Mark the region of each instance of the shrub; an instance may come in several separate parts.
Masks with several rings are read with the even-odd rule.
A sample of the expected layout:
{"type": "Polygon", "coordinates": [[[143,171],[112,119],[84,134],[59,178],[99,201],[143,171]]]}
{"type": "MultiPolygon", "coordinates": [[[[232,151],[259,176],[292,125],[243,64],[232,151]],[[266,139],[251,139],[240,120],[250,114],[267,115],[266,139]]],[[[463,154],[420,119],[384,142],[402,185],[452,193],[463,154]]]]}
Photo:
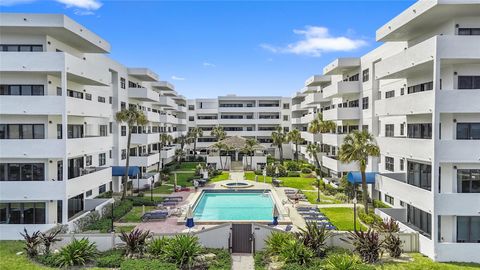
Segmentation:
{"type": "Polygon", "coordinates": [[[288,233],[280,232],[272,232],[269,236],[265,241],[265,253],[266,253],[271,256],[278,255],[280,254],[281,249],[286,243],[287,242],[293,239],[294,239],[292,234],[288,233]]]}
{"type": "Polygon", "coordinates": [[[256,269],[266,269],[268,264],[266,253],[262,251],[256,251],[254,257],[255,270],[256,269]]]}
{"type": "Polygon", "coordinates": [[[186,267],[190,267],[194,262],[195,257],[199,255],[202,250],[197,237],[193,235],[176,235],[175,237],[171,238],[165,248],[165,256],[169,262],[175,263],[181,268],[186,267]]]}
{"type": "Polygon", "coordinates": [[[312,173],[312,169],[305,167],[306,168],[302,168],[301,172],[305,174],[309,174],[312,173]]]}
{"type": "Polygon", "coordinates": [[[395,219],[391,218],[387,218],[389,219],[384,219],[380,222],[376,222],[374,225],[374,228],[380,232],[389,233],[396,233],[400,231],[400,228],[398,223],[395,219]]]}
{"type": "Polygon", "coordinates": [[[110,191],[106,191],[108,192],[105,192],[97,196],[96,198],[112,198],[112,193],[114,192],[110,191]]]}
{"type": "Polygon", "coordinates": [[[97,211],[93,211],[74,221],[74,223],[76,230],[77,231],[81,232],[87,230],[92,230],[91,225],[99,221],[100,217],[100,215],[97,211]]]}
{"type": "Polygon", "coordinates": [[[144,206],[142,205],[149,206],[155,206],[163,201],[164,200],[160,197],[153,197],[154,200],[152,201],[149,195],[146,197],[128,197],[129,200],[132,201],[132,205],[135,206],[144,206]]]}
{"type": "Polygon", "coordinates": [[[374,263],[378,261],[380,254],[381,248],[383,243],[380,241],[379,234],[375,231],[371,229],[365,232],[361,231],[349,232],[348,240],[354,247],[354,251],[359,254],[362,260],[367,263],[374,263]]]}
{"type": "Polygon", "coordinates": [[[328,195],[333,196],[337,194],[338,192],[338,190],[329,184],[325,184],[324,189],[325,193],[328,195]]]}
{"type": "Polygon", "coordinates": [[[375,199],[374,201],[373,199],[373,204],[374,208],[391,208],[391,207],[380,200],[375,199]]]}
{"type": "Polygon", "coordinates": [[[329,255],[325,261],[324,268],[326,270],[359,270],[368,269],[368,267],[362,263],[361,259],[358,256],[350,254],[344,253],[342,254],[334,254],[330,256],[329,255]]]}
{"type": "Polygon", "coordinates": [[[359,219],[366,224],[372,226],[376,223],[382,222],[383,220],[377,215],[371,212],[369,213],[364,213],[366,212],[362,209],[357,209],[359,219]]]}
{"type": "Polygon", "coordinates": [[[50,254],[50,248],[52,244],[56,242],[61,241],[61,239],[56,238],[59,233],[60,233],[62,229],[60,228],[57,229],[53,231],[42,233],[40,235],[40,239],[44,246],[44,250],[46,255],[50,254]]]}
{"type": "Polygon", "coordinates": [[[331,235],[330,231],[326,230],[325,226],[318,226],[318,222],[307,222],[304,230],[302,227],[296,235],[299,240],[307,247],[311,249],[319,257],[323,257],[327,248],[326,241],[331,235]]]}
{"type": "Polygon", "coordinates": [[[232,262],[231,255],[227,249],[206,249],[205,252],[208,253],[212,253],[216,255],[215,260],[211,261],[208,266],[208,270],[219,270],[230,269],[232,262]]]}
{"type": "Polygon", "coordinates": [[[37,262],[46,266],[54,268],[58,266],[57,264],[57,260],[56,255],[48,254],[44,254],[46,255],[38,255],[35,259],[37,262]]]}
{"type": "Polygon", "coordinates": [[[156,238],[148,244],[147,248],[147,252],[152,255],[157,257],[163,255],[165,252],[165,248],[168,243],[169,239],[164,237],[159,237],[161,238],[156,238]]]}
{"type": "Polygon", "coordinates": [[[38,247],[41,242],[41,238],[40,237],[41,233],[40,231],[36,231],[30,235],[27,230],[28,229],[24,228],[24,233],[20,233],[24,239],[25,240],[25,244],[24,249],[29,257],[32,258],[38,255],[38,247]]]}
{"type": "Polygon", "coordinates": [[[299,163],[292,161],[286,161],[284,164],[287,170],[290,171],[300,171],[300,167],[299,163]]]}
{"type": "Polygon", "coordinates": [[[289,171],[287,176],[290,177],[300,177],[300,173],[296,171],[289,171]]]}
{"type": "Polygon", "coordinates": [[[124,250],[118,249],[114,249],[99,254],[98,258],[94,261],[96,261],[96,266],[98,267],[111,268],[119,268],[124,260],[124,250]]]}
{"type": "Polygon", "coordinates": [[[55,255],[56,260],[56,264],[60,267],[67,267],[79,265],[84,265],[89,262],[93,260],[97,254],[97,251],[95,243],[91,243],[87,238],[83,238],[79,240],[75,239],[67,245],[61,248],[58,254],[55,255]]]}
{"type": "Polygon", "coordinates": [[[152,269],[171,270],[177,270],[177,268],[175,264],[162,262],[161,260],[141,259],[129,259],[122,262],[121,265],[120,269],[125,270],[148,270],[152,269]]]}
{"type": "Polygon", "coordinates": [[[254,173],[256,175],[263,175],[263,171],[261,170],[255,170],[254,173]]]}
{"type": "Polygon", "coordinates": [[[268,176],[275,176],[276,168],[278,168],[278,177],[283,177],[287,176],[287,171],[285,167],[281,165],[275,165],[269,164],[268,166],[267,164],[266,171],[268,176]]]}
{"type": "MultiPolygon", "coordinates": [[[[116,200],[114,203],[113,216],[114,214],[114,220],[117,220],[124,216],[127,213],[133,208],[133,201],[130,199],[127,199],[123,200],[116,200]]],[[[108,219],[111,219],[111,209],[112,205],[110,204],[106,206],[105,206],[103,210],[103,216],[108,219]]],[[[135,197],[139,200],[142,199],[139,197],[135,197]]]]}
{"type": "Polygon", "coordinates": [[[314,251],[307,247],[298,239],[293,239],[286,242],[281,248],[279,256],[286,263],[294,263],[302,265],[308,264],[315,256],[314,251]]]}
{"type": "Polygon", "coordinates": [[[137,229],[135,229],[130,232],[121,231],[120,239],[126,244],[126,254],[129,258],[141,256],[143,253],[145,249],[146,241],[150,236],[150,231],[144,231],[137,229]]]}
{"type": "Polygon", "coordinates": [[[348,198],[349,200],[348,196],[343,193],[338,193],[334,195],[334,198],[339,201],[344,202],[348,202],[348,198]]]}
{"type": "Polygon", "coordinates": [[[392,258],[399,258],[403,252],[402,247],[402,241],[401,241],[399,236],[394,235],[393,233],[389,233],[386,237],[383,243],[384,248],[389,254],[392,258]]]}
{"type": "Polygon", "coordinates": [[[111,230],[111,219],[107,218],[101,218],[93,223],[89,224],[82,229],[81,231],[90,231],[90,230],[94,231],[107,232],[110,230],[111,230]]]}

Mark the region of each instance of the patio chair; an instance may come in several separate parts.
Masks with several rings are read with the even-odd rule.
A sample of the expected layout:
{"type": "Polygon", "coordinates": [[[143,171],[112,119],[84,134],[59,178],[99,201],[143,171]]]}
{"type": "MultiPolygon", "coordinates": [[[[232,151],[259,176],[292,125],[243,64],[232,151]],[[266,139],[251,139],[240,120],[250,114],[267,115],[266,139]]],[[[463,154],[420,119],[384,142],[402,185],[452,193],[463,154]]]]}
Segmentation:
{"type": "Polygon", "coordinates": [[[152,212],[148,212],[143,215],[142,215],[141,219],[143,222],[147,222],[151,220],[165,220],[168,216],[168,212],[162,211],[150,211],[152,212]]]}
{"type": "Polygon", "coordinates": [[[160,204],[158,205],[161,206],[176,206],[178,203],[175,201],[167,201],[163,202],[160,204]]]}

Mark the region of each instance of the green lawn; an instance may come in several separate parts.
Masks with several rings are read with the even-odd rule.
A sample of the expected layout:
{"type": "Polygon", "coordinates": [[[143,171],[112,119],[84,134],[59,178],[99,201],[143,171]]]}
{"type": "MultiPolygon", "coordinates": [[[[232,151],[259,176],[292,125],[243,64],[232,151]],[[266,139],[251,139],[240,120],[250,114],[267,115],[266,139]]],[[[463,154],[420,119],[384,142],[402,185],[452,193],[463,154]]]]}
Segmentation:
{"type": "Polygon", "coordinates": [[[480,269],[480,264],[466,263],[447,263],[433,262],[430,258],[426,257],[421,254],[417,253],[412,253],[408,254],[414,259],[412,262],[404,263],[385,263],[374,267],[379,270],[440,270],[467,270],[480,269]]]}
{"type": "MultiPolygon", "coordinates": [[[[130,211],[121,218],[120,218],[118,222],[141,222],[140,218],[141,219],[143,208],[142,206],[134,206],[130,211]]],[[[153,206],[145,206],[145,212],[155,209],[155,207],[153,206]]]]}
{"type": "Polygon", "coordinates": [[[228,180],[230,175],[229,172],[222,172],[221,174],[214,177],[210,179],[212,182],[216,182],[226,180],[228,180]]]}
{"type": "MultiPolygon", "coordinates": [[[[194,172],[190,173],[177,173],[177,185],[179,185],[183,187],[186,186],[193,186],[193,181],[187,181],[194,176],[194,172]]],[[[174,184],[174,173],[170,174],[168,182],[170,184],[174,184]]]]}
{"type": "Polygon", "coordinates": [[[171,194],[173,191],[173,186],[167,185],[164,185],[154,188],[153,193],[158,194],[171,194]]]}
{"type": "MultiPolygon", "coordinates": [[[[353,231],[354,227],[353,221],[354,217],[353,208],[341,207],[333,207],[331,208],[321,208],[321,212],[325,214],[329,219],[332,224],[338,228],[338,230],[345,231],[353,231]]],[[[366,230],[365,226],[361,225],[357,215],[357,229],[366,230]]]]}
{"type": "Polygon", "coordinates": [[[179,171],[192,171],[194,172],[198,164],[200,164],[204,165],[206,163],[202,162],[182,162],[179,167],[180,168],[175,168],[175,164],[172,168],[172,170],[179,171]]]}
{"type": "Polygon", "coordinates": [[[26,269],[31,270],[36,270],[51,269],[53,268],[44,267],[30,261],[24,254],[20,255],[16,255],[17,252],[24,252],[23,247],[23,241],[0,241],[0,269],[5,270],[22,270],[26,269]]]}
{"type": "Polygon", "coordinates": [[[116,232],[120,232],[124,231],[125,232],[129,232],[133,230],[136,226],[132,225],[127,225],[125,226],[115,226],[115,230],[116,232]]]}
{"type": "MultiPolygon", "coordinates": [[[[314,190],[312,183],[315,183],[316,180],[313,178],[308,178],[304,177],[300,176],[302,177],[279,177],[278,179],[283,181],[282,186],[294,188],[304,190],[314,190]]],[[[247,180],[255,180],[255,176],[256,176],[254,172],[249,171],[244,173],[247,180]]],[[[272,182],[272,177],[268,176],[266,176],[266,180],[267,184],[272,182]]],[[[259,183],[264,181],[263,175],[259,175],[258,178],[259,183]]]]}
{"type": "MultiPolygon", "coordinates": [[[[335,197],[324,195],[326,194],[321,193],[320,196],[320,202],[319,204],[336,204],[343,203],[333,198],[335,197]]],[[[302,192],[306,195],[308,201],[313,204],[318,204],[317,201],[316,201],[318,196],[316,191],[317,190],[309,192],[309,191],[302,192]]]]}

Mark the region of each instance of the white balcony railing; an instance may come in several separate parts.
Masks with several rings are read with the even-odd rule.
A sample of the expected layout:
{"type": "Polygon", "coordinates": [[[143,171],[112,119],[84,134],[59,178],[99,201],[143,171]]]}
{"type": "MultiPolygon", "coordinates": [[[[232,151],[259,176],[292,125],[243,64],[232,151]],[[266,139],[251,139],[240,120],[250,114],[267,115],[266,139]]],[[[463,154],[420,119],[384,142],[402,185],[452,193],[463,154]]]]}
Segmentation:
{"type": "Polygon", "coordinates": [[[357,107],[352,107],[340,108],[336,108],[327,110],[323,112],[323,116],[324,120],[329,121],[329,120],[333,121],[344,120],[356,120],[360,118],[360,109],[357,107]]]}
{"type": "Polygon", "coordinates": [[[0,152],[2,158],[62,158],[65,154],[65,141],[57,139],[2,139],[0,142],[0,152]]]}
{"type": "Polygon", "coordinates": [[[112,174],[111,167],[96,167],[98,168],[93,168],[94,170],[84,175],[67,180],[67,197],[70,198],[79,194],[87,192],[89,190],[96,188],[101,185],[109,183],[112,179],[112,174]]]}
{"type": "Polygon", "coordinates": [[[358,94],[360,93],[361,85],[360,81],[338,81],[340,82],[333,83],[323,89],[323,98],[330,98],[354,94],[358,94]]]}
{"type": "Polygon", "coordinates": [[[110,136],[98,136],[100,137],[95,137],[75,138],[67,140],[67,153],[69,157],[73,157],[83,155],[102,152],[108,152],[112,149],[113,145],[113,138],[110,136]]]}
{"type": "Polygon", "coordinates": [[[64,198],[65,186],[65,181],[55,181],[47,180],[45,181],[0,181],[0,199],[7,201],[26,200],[35,201],[61,200],[64,198]]]}
{"type": "Polygon", "coordinates": [[[61,115],[64,109],[62,96],[2,96],[0,99],[0,114],[3,115],[61,115]]]}
{"type": "Polygon", "coordinates": [[[407,94],[393,98],[383,99],[375,101],[375,114],[378,116],[389,116],[402,115],[423,114],[427,114],[432,112],[434,107],[434,103],[433,99],[434,95],[434,91],[425,91],[411,94],[407,94]]]}

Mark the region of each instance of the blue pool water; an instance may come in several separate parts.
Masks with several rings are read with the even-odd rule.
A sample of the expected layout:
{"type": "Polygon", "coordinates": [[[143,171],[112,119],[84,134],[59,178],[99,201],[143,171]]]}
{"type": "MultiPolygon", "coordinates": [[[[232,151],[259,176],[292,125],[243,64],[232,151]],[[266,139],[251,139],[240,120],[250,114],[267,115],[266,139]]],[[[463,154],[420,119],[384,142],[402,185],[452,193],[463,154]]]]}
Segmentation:
{"type": "Polygon", "coordinates": [[[273,220],[273,208],[274,204],[269,193],[264,195],[260,192],[204,192],[196,206],[194,212],[194,218],[198,220],[273,220]]]}

